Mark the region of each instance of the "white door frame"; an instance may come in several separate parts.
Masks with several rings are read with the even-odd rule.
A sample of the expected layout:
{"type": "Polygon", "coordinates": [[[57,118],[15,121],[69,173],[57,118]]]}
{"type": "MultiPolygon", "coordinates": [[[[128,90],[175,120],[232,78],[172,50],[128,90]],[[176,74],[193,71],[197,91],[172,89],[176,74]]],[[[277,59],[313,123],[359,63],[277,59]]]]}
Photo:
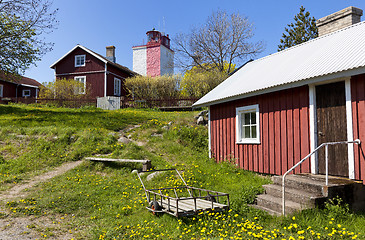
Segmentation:
{"type": "MultiPolygon", "coordinates": [[[[353,130],[352,113],[351,90],[351,77],[347,77],[345,78],[341,78],[315,84],[309,84],[309,104],[310,126],[310,144],[311,152],[314,151],[317,146],[318,141],[317,138],[317,123],[316,118],[317,120],[316,111],[316,95],[315,86],[335,82],[344,81],[345,83],[346,112],[347,132],[347,141],[353,141],[353,130]]],[[[354,156],[354,149],[353,144],[348,144],[348,157],[349,179],[355,179],[354,156]]],[[[311,155],[311,174],[318,174],[318,159],[317,154],[311,155]]]]}

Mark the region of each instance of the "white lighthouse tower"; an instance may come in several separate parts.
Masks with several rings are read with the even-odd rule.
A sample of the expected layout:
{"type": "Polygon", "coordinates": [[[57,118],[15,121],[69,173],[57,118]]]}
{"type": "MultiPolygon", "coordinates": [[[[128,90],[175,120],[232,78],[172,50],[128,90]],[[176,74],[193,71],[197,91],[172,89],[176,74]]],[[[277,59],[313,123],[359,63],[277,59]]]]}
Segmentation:
{"type": "Polygon", "coordinates": [[[169,34],[165,35],[159,31],[154,30],[146,32],[148,40],[146,45],[138,46],[133,47],[133,71],[138,73],[144,76],[159,76],[167,74],[174,74],[174,64],[173,60],[174,56],[174,51],[170,47],[170,43],[169,34]]]}

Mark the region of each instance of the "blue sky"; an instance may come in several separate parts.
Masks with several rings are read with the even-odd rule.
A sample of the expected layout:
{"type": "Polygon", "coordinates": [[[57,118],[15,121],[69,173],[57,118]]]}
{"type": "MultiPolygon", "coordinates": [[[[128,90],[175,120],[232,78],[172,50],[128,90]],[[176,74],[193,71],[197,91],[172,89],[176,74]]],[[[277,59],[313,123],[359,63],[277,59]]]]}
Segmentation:
{"type": "MultiPolygon", "coordinates": [[[[147,42],[145,33],[153,28],[168,33],[172,40],[177,33],[187,32],[194,26],[198,26],[204,23],[210,14],[218,9],[225,10],[229,13],[237,13],[248,18],[254,24],[255,34],[252,41],[264,41],[266,45],[265,51],[260,54],[257,58],[265,56],[277,51],[277,46],[287,24],[293,22],[293,18],[299,11],[301,4],[317,19],[326,16],[349,6],[354,6],[365,10],[365,0],[308,0],[304,1],[290,0],[233,0],[229,1],[219,0],[186,0],[182,1],[146,0],[127,1],[123,0],[54,0],[53,6],[59,9],[58,15],[59,25],[52,33],[45,36],[47,41],[55,43],[53,50],[45,55],[41,60],[25,72],[25,76],[44,82],[54,81],[54,70],[48,67],[60,58],[78,43],[100,54],[105,55],[105,47],[111,45],[116,46],[116,58],[118,63],[132,69],[132,47],[147,42]]],[[[365,20],[364,15],[361,20],[365,20]]]]}

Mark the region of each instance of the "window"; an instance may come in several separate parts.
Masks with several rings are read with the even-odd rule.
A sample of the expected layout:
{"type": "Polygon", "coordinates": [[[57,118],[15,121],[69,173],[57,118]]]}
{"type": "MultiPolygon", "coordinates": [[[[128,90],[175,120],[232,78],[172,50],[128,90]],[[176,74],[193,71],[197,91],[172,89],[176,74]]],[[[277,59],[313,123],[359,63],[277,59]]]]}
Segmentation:
{"type": "Polygon", "coordinates": [[[236,139],[237,143],[249,143],[258,144],[260,143],[259,128],[259,105],[255,104],[257,105],[253,105],[242,107],[236,108],[236,128],[237,130],[236,135],[236,139]]]}
{"type": "Polygon", "coordinates": [[[22,96],[25,97],[30,97],[31,93],[31,90],[23,90],[22,92],[22,96]]]}
{"type": "Polygon", "coordinates": [[[75,58],[75,67],[78,67],[85,66],[85,55],[76,55],[75,58]]]}
{"type": "Polygon", "coordinates": [[[114,78],[114,95],[119,96],[121,95],[121,80],[117,78],[114,78]]]}
{"type": "Polygon", "coordinates": [[[0,85],[0,97],[3,97],[3,85],[0,85]]]}
{"type": "Polygon", "coordinates": [[[78,76],[74,78],[75,81],[80,82],[80,85],[77,86],[75,90],[75,94],[85,94],[86,90],[86,76],[78,76]]]}

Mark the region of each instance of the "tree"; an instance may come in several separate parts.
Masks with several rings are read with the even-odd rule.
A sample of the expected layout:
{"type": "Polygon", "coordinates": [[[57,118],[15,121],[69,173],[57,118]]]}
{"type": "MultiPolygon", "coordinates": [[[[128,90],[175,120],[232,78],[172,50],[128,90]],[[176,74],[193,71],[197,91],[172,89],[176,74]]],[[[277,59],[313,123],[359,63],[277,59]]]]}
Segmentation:
{"type": "Polygon", "coordinates": [[[41,56],[52,49],[53,44],[45,41],[43,34],[50,33],[55,27],[57,23],[55,16],[57,10],[52,10],[50,1],[46,0],[0,0],[0,70],[7,74],[16,74],[23,73],[31,64],[35,64],[36,60],[40,60],[41,56]]]}
{"type": "Polygon", "coordinates": [[[287,25],[289,28],[285,27],[285,32],[287,33],[283,33],[282,38],[280,41],[281,44],[278,45],[278,51],[282,50],[307,41],[316,38],[318,35],[318,30],[316,24],[316,20],[314,17],[310,17],[310,13],[305,11],[305,9],[302,5],[300,8],[300,12],[294,17],[295,23],[291,23],[287,25]]]}
{"type": "Polygon", "coordinates": [[[210,70],[211,68],[215,68],[219,71],[229,73],[232,65],[234,63],[238,64],[249,57],[253,57],[264,49],[262,42],[251,43],[248,40],[253,37],[253,26],[246,17],[242,17],[238,14],[233,14],[229,15],[224,11],[218,10],[217,12],[213,12],[211,16],[209,16],[206,22],[203,26],[193,28],[190,33],[185,34],[181,33],[174,39],[175,49],[174,49],[177,54],[177,64],[185,70],[190,69],[195,66],[204,70],[210,70]],[[225,61],[229,66],[226,70],[224,66],[225,61]]]}

